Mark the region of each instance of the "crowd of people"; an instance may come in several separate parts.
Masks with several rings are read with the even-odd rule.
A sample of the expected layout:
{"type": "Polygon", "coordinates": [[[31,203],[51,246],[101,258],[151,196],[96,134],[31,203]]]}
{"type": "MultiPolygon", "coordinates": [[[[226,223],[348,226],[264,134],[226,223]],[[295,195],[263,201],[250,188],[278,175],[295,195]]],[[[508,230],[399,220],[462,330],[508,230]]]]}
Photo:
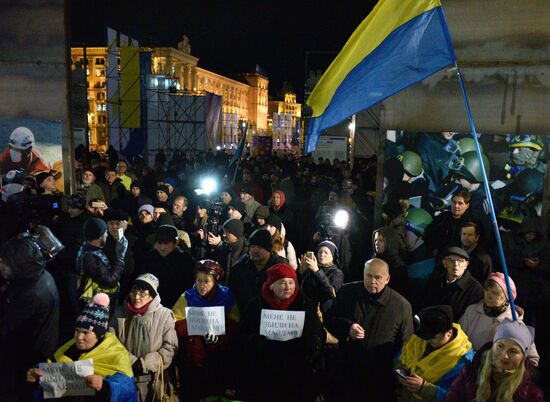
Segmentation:
{"type": "Polygon", "coordinates": [[[510,293],[493,239],[470,211],[471,193],[460,186],[451,196],[450,208],[435,217],[396,198],[385,200],[381,225],[375,226],[376,158],[349,163],[288,155],[243,158],[237,167],[228,164],[229,157],[222,153],[184,154],[176,151],[169,160],[161,150],[150,168],[140,156],[128,161],[112,149],[107,157],[77,148],[77,190],[71,195],[56,192],[51,171],[22,177],[22,191],[8,196],[0,205],[2,227],[0,247],[0,400],[18,401],[43,399],[39,363],[93,359],[93,372],[83,380],[96,393],[83,399],[101,401],[200,401],[212,396],[244,401],[479,401],[543,401],[550,363],[547,309],[550,304],[550,246],[540,217],[527,217],[517,228],[502,235],[509,273],[510,293]],[[198,336],[192,312],[206,308],[220,308],[224,331],[210,327],[198,336]],[[294,328],[282,340],[266,330],[265,317],[295,317],[287,312],[300,312],[301,324],[278,321],[280,326],[294,328]],[[219,188],[208,192],[204,181],[213,179],[219,188]]]}

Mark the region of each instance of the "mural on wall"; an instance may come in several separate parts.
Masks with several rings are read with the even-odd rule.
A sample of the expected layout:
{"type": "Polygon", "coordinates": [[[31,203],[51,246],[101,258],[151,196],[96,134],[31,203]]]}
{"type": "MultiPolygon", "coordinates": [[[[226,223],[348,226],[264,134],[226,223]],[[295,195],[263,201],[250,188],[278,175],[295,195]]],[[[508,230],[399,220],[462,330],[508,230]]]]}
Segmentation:
{"type": "Polygon", "coordinates": [[[63,191],[61,131],[61,121],[35,120],[15,120],[0,120],[0,132],[5,143],[1,144],[0,161],[0,171],[3,186],[13,183],[21,184],[24,177],[45,171],[53,171],[58,191],[63,191]]]}
{"type": "MultiPolygon", "coordinates": [[[[386,138],[386,156],[384,168],[384,201],[387,206],[405,199],[410,207],[422,208],[433,216],[450,209],[452,194],[463,187],[471,193],[470,211],[475,218],[490,225],[488,206],[482,181],[482,173],[473,138],[468,133],[443,132],[439,133],[388,131],[386,138]]],[[[530,215],[541,215],[542,199],[543,195],[546,147],[546,137],[534,134],[516,134],[504,135],[478,134],[499,227],[505,230],[512,230],[530,215]]]]}

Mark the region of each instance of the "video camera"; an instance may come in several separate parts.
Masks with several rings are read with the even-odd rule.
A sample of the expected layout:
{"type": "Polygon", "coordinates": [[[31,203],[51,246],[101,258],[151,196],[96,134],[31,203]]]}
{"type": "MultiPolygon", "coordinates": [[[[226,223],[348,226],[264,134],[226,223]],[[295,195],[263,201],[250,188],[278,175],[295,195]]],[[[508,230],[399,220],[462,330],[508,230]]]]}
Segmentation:
{"type": "Polygon", "coordinates": [[[329,210],[324,213],[319,224],[318,229],[322,239],[327,240],[332,240],[333,236],[337,235],[341,235],[347,228],[349,221],[350,216],[348,211],[344,209],[340,209],[336,210],[329,210]]]}
{"type": "Polygon", "coordinates": [[[211,233],[217,236],[220,232],[222,223],[221,219],[223,208],[223,204],[219,199],[217,192],[217,183],[215,179],[209,177],[203,179],[201,182],[201,188],[195,190],[196,194],[202,197],[201,203],[206,209],[208,214],[207,225],[207,233],[211,233]]]}
{"type": "Polygon", "coordinates": [[[38,225],[31,230],[27,230],[19,234],[19,238],[27,238],[34,242],[44,257],[47,261],[52,259],[61,251],[65,248],[65,247],[47,226],[38,225]]]}

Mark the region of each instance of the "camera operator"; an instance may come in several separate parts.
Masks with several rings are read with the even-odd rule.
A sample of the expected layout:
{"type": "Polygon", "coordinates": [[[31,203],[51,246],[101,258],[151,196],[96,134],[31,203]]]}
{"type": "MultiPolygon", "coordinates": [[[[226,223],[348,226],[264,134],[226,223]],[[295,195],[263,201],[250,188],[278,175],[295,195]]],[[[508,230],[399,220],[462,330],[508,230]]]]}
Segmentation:
{"type": "Polygon", "coordinates": [[[58,193],[55,186],[55,175],[51,172],[41,172],[35,175],[38,193],[27,198],[25,198],[22,204],[23,221],[25,222],[26,227],[21,229],[28,229],[39,224],[52,228],[55,223],[59,221],[64,209],[65,200],[62,193],[58,193]]]}

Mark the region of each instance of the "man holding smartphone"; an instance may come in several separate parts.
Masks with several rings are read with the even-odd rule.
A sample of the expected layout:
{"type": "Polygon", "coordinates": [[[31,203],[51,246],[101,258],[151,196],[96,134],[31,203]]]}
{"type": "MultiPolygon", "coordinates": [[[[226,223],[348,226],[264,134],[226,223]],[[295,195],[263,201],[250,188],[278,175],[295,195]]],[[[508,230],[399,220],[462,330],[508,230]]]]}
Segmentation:
{"type": "Polygon", "coordinates": [[[472,361],[474,354],[472,345],[467,336],[458,324],[453,323],[453,311],[450,305],[436,305],[421,310],[415,318],[418,326],[413,334],[404,345],[399,356],[395,362],[397,378],[401,386],[398,401],[437,401],[444,400],[448,389],[465,364],[472,361]]]}

